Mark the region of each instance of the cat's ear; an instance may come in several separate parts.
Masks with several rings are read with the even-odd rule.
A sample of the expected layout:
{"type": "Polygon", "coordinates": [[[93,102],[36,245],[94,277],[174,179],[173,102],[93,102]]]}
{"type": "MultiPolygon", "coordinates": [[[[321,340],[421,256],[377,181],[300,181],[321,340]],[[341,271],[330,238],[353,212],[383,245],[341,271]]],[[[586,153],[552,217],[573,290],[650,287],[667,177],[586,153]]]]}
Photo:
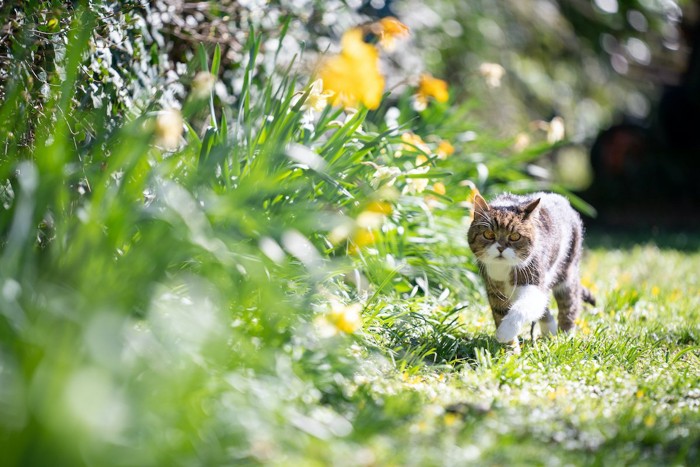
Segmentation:
{"type": "Polygon", "coordinates": [[[485,200],[481,195],[477,193],[474,198],[474,202],[475,212],[485,212],[490,210],[490,207],[485,200]]]}
{"type": "Polygon", "coordinates": [[[528,203],[523,209],[524,215],[525,213],[525,218],[529,217],[532,214],[539,204],[541,198],[536,198],[536,199],[528,203]]]}

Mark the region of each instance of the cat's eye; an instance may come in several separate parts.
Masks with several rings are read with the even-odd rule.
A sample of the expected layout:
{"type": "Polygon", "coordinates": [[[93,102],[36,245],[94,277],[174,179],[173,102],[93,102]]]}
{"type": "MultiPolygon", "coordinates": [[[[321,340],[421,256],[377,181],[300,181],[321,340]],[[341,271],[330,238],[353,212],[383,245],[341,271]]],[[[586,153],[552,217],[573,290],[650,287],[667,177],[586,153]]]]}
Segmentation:
{"type": "Polygon", "coordinates": [[[483,236],[488,240],[492,240],[495,239],[495,233],[491,230],[487,230],[483,232],[483,236]]]}
{"type": "Polygon", "coordinates": [[[519,233],[515,232],[509,235],[509,240],[514,242],[519,240],[521,239],[521,235],[519,233]]]}

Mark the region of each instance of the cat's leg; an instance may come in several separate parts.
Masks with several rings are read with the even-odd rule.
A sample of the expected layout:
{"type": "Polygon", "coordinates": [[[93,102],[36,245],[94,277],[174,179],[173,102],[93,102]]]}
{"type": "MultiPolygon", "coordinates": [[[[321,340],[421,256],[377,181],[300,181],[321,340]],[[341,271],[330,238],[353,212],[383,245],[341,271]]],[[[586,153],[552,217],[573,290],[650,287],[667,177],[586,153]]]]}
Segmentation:
{"type": "Polygon", "coordinates": [[[568,280],[555,286],[553,290],[555,299],[558,306],[558,325],[559,329],[565,332],[571,331],[575,327],[575,322],[579,315],[582,307],[582,296],[581,287],[575,276],[572,279],[571,275],[568,280]]]}
{"type": "Polygon", "coordinates": [[[539,321],[541,333],[542,337],[552,335],[557,333],[557,324],[552,314],[547,307],[543,316],[539,321]]]}
{"type": "MultiPolygon", "coordinates": [[[[506,316],[509,312],[511,305],[509,298],[504,296],[497,288],[487,285],[487,295],[492,312],[492,315],[497,331],[506,316]]],[[[498,341],[505,344],[516,354],[520,353],[520,346],[516,335],[510,341],[498,341]]]]}
{"type": "Polygon", "coordinates": [[[539,320],[544,315],[548,301],[548,295],[538,287],[533,285],[526,285],[524,286],[517,286],[514,292],[512,303],[507,313],[497,325],[496,337],[499,342],[506,343],[513,341],[517,336],[525,323],[539,320]]]}
{"type": "MultiPolygon", "coordinates": [[[[507,311],[497,310],[492,308],[492,315],[497,329],[499,328],[502,322],[506,315],[502,313],[507,313],[507,311]]],[[[516,337],[510,341],[504,342],[498,341],[507,345],[513,353],[518,354],[520,353],[520,345],[516,335],[516,337]]]]}

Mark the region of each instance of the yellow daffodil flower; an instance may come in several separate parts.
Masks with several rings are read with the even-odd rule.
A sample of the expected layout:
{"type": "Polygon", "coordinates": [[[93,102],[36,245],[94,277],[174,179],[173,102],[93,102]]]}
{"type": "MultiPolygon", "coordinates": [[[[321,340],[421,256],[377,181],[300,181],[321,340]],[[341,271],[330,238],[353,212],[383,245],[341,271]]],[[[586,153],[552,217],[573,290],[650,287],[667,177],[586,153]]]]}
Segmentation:
{"type": "Polygon", "coordinates": [[[415,109],[419,111],[424,110],[427,106],[429,98],[432,98],[438,102],[445,103],[449,98],[448,85],[446,81],[434,77],[428,74],[422,74],[419,79],[418,88],[414,97],[415,99],[415,109]]]}
{"type": "Polygon", "coordinates": [[[415,153],[417,151],[421,151],[427,154],[431,153],[430,149],[420,136],[415,134],[411,132],[406,132],[401,135],[401,140],[403,143],[399,151],[398,150],[394,157],[400,157],[403,155],[403,151],[407,151],[415,153]]]}
{"type": "Polygon", "coordinates": [[[350,305],[345,305],[337,301],[331,301],[331,310],[328,312],[327,317],[328,321],[339,331],[348,334],[354,333],[361,328],[362,324],[361,312],[362,307],[358,302],[350,305]]]}
{"type": "Polygon", "coordinates": [[[379,45],[384,49],[388,51],[394,50],[396,41],[409,35],[409,28],[397,19],[393,17],[385,17],[374,24],[373,32],[375,32],[379,39],[379,45]]]}
{"type": "Polygon", "coordinates": [[[437,150],[436,148],[436,153],[439,159],[445,159],[455,153],[455,149],[449,141],[443,140],[438,144],[437,150]]]}
{"type": "Polygon", "coordinates": [[[375,47],[364,42],[362,31],[358,27],[345,32],[341,40],[341,53],[324,61],[321,65],[319,72],[319,76],[323,83],[324,91],[335,93],[331,99],[332,104],[347,107],[356,107],[360,103],[371,109],[376,109],[380,104],[384,89],[385,81],[379,70],[379,58],[378,51],[375,47]]]}

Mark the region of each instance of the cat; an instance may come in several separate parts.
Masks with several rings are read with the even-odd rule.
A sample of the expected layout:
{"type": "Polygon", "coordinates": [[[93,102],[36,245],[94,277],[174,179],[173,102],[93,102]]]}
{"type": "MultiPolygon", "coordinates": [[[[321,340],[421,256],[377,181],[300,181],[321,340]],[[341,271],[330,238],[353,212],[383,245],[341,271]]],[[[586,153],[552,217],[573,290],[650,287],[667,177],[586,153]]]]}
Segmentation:
{"type": "Polygon", "coordinates": [[[542,335],[556,334],[558,329],[566,333],[572,330],[584,302],[595,305],[595,300],[591,292],[581,285],[579,275],[583,236],[583,224],[579,215],[564,197],[553,193],[536,193],[522,196],[507,194],[500,195],[488,203],[478,193],[474,200],[474,218],[468,230],[468,243],[476,257],[480,274],[485,282],[488,299],[496,326],[496,339],[501,343],[510,344],[515,350],[519,350],[517,336],[525,323],[539,321],[542,335]],[[553,292],[558,308],[558,326],[548,308],[550,292],[553,292]]]}

